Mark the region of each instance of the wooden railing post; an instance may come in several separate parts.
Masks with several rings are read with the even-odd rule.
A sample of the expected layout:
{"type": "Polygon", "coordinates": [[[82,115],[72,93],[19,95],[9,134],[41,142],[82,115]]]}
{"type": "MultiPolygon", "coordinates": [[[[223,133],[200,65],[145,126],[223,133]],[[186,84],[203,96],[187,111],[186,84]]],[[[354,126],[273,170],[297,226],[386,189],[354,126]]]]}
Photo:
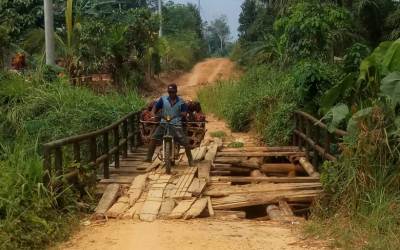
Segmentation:
{"type": "MultiPolygon", "coordinates": [[[[306,137],[311,139],[311,123],[307,118],[306,121],[306,134],[305,132],[306,136],[306,137]]],[[[306,150],[306,156],[307,160],[310,160],[310,147],[309,143],[306,142],[305,148],[306,150]]]]}
{"type": "Polygon", "coordinates": [[[57,177],[63,175],[62,157],[63,157],[62,153],[62,149],[61,146],[55,148],[55,172],[57,177]]]}
{"type": "Polygon", "coordinates": [[[107,179],[110,177],[109,172],[109,163],[110,159],[109,150],[109,135],[108,131],[104,133],[103,137],[104,151],[107,157],[106,158],[104,161],[103,168],[104,168],[103,171],[104,178],[107,179]]]}
{"type": "MultiPolygon", "coordinates": [[[[317,146],[318,144],[319,146],[319,129],[320,129],[317,125],[313,124],[313,133],[312,133],[314,137],[313,140],[317,146]]],[[[317,168],[319,164],[319,154],[314,144],[313,157],[312,161],[313,165],[313,166],[317,168]]]]}
{"type": "MultiPolygon", "coordinates": [[[[297,139],[298,137],[296,133],[293,133],[293,144],[294,146],[298,146],[298,142],[297,139]]],[[[296,113],[294,113],[295,129],[298,129],[298,118],[296,113]]]]}
{"type": "MultiPolygon", "coordinates": [[[[304,118],[301,116],[299,116],[299,131],[302,133],[304,133],[303,124],[304,118]]],[[[302,151],[303,149],[303,138],[299,137],[299,147],[302,151]]]]}
{"type": "Polygon", "coordinates": [[[45,185],[48,185],[50,183],[51,175],[51,151],[49,147],[45,146],[44,149],[44,159],[43,166],[44,174],[43,181],[45,185]]]}
{"type": "Polygon", "coordinates": [[[124,120],[123,122],[122,131],[124,140],[123,147],[122,157],[125,158],[129,157],[128,156],[128,120],[124,120]]]}
{"type": "Polygon", "coordinates": [[[80,146],[79,142],[77,142],[73,144],[74,157],[74,161],[77,163],[80,163],[81,161],[80,150],[80,146]]]}
{"type": "Polygon", "coordinates": [[[113,129],[114,137],[114,146],[116,149],[114,155],[115,168],[119,168],[119,137],[119,126],[117,126],[113,129]]]}
{"type": "Polygon", "coordinates": [[[325,133],[324,148],[325,152],[324,155],[324,159],[326,159],[326,155],[329,154],[330,154],[330,149],[331,139],[331,135],[329,131],[327,129],[325,133]]]}
{"type": "Polygon", "coordinates": [[[93,137],[91,138],[89,143],[90,143],[89,147],[90,149],[90,161],[94,163],[94,167],[97,168],[96,160],[97,156],[97,146],[96,137],[93,137]]]}

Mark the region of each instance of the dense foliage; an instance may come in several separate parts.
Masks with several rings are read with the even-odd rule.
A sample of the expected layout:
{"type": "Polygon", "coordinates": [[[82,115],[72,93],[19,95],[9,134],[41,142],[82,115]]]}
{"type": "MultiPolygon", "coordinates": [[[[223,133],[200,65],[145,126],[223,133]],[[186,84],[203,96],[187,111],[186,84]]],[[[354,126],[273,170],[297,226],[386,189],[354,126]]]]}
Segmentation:
{"type": "Polygon", "coordinates": [[[369,249],[397,249],[400,219],[398,210],[400,206],[399,181],[399,110],[400,98],[398,93],[400,78],[399,2],[389,0],[325,1],[305,0],[275,1],[247,0],[243,2],[240,19],[239,38],[231,57],[250,70],[240,82],[227,82],[203,91],[200,96],[208,108],[228,120],[231,127],[237,130],[246,130],[255,126],[268,144],[282,143],[281,138],[289,138],[292,125],[289,116],[294,109],[301,109],[323,119],[329,125],[329,129],[339,128],[347,130],[349,134],[340,145],[343,152],[336,163],[327,163],[321,168],[323,185],[327,194],[314,211],[313,218],[317,223],[310,223],[311,232],[329,237],[335,236],[335,246],[369,249]],[[212,100],[210,96],[222,101],[222,105],[212,100]],[[264,71],[253,70],[254,67],[268,69],[264,71]]]}

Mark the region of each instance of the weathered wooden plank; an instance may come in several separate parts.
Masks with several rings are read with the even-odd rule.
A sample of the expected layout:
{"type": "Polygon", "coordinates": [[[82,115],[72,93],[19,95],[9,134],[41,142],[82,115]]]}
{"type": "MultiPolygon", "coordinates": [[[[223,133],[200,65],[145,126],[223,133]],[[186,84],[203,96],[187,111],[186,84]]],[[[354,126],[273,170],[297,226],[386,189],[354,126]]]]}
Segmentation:
{"type": "Polygon", "coordinates": [[[218,152],[217,155],[217,157],[279,157],[298,156],[305,156],[305,153],[303,152],[218,152]]]}
{"type": "Polygon", "coordinates": [[[116,201],[119,194],[120,189],[120,185],[118,184],[111,184],[106,187],[105,191],[96,208],[93,217],[95,219],[103,219],[107,211],[115,202],[116,201]]]}
{"type": "Polygon", "coordinates": [[[192,205],[196,200],[196,198],[191,198],[193,199],[181,200],[178,204],[168,216],[169,219],[177,219],[182,218],[185,213],[189,210],[192,205]]]}
{"type": "Polygon", "coordinates": [[[313,177],[218,177],[218,181],[232,182],[241,183],[249,183],[254,181],[258,181],[274,183],[302,183],[315,182],[319,182],[319,178],[313,177]]]}
{"type": "Polygon", "coordinates": [[[198,148],[197,147],[197,151],[193,153],[193,160],[195,161],[199,161],[203,160],[207,152],[207,148],[206,146],[202,146],[198,148]]]}
{"type": "Polygon", "coordinates": [[[211,162],[207,162],[207,161],[199,164],[198,169],[198,177],[199,179],[203,179],[207,182],[209,182],[210,178],[210,176],[211,162]]]}
{"type": "Polygon", "coordinates": [[[226,220],[233,219],[244,219],[246,218],[246,214],[244,211],[240,211],[224,210],[216,210],[215,213],[215,217],[219,218],[220,219],[228,219],[226,220]]]}
{"type": "Polygon", "coordinates": [[[198,217],[203,211],[206,207],[208,202],[208,199],[206,198],[201,198],[197,200],[196,200],[194,204],[191,207],[186,213],[184,216],[184,219],[190,219],[198,217]]]}
{"type": "Polygon", "coordinates": [[[303,173],[305,172],[303,168],[297,165],[290,163],[269,163],[267,164],[262,164],[260,168],[261,171],[268,174],[269,173],[288,173],[292,171],[295,171],[299,173],[303,173]]]}
{"type": "Polygon", "coordinates": [[[113,177],[109,179],[103,179],[98,182],[101,184],[122,184],[131,184],[134,178],[134,176],[116,176],[118,177],[113,177]]]}
{"type": "Polygon", "coordinates": [[[320,176],[320,174],[316,171],[314,167],[305,157],[301,157],[299,160],[300,165],[301,165],[308,174],[308,175],[312,177],[316,177],[319,178],[320,176]]]}
{"type": "Polygon", "coordinates": [[[118,201],[106,212],[106,216],[109,218],[116,218],[123,214],[123,213],[129,209],[129,200],[127,196],[123,196],[118,199],[118,201]]]}
{"type": "Polygon", "coordinates": [[[207,183],[204,179],[194,178],[189,188],[188,187],[188,192],[192,194],[193,196],[197,196],[201,195],[207,183]]]}
{"type": "Polygon", "coordinates": [[[167,218],[167,217],[173,210],[176,204],[173,198],[167,198],[163,200],[159,213],[159,218],[167,218]]]}
{"type": "Polygon", "coordinates": [[[235,148],[224,148],[220,151],[223,152],[297,152],[302,151],[296,146],[292,146],[272,147],[263,147],[257,146],[253,147],[249,147],[245,146],[247,147],[235,148]]]}
{"type": "Polygon", "coordinates": [[[164,190],[166,187],[171,176],[167,175],[159,178],[157,182],[151,186],[145,202],[140,213],[140,219],[143,221],[149,221],[149,222],[153,221],[157,218],[159,210],[161,206],[163,199],[164,190]]]}
{"type": "Polygon", "coordinates": [[[279,192],[272,194],[267,194],[253,193],[242,195],[235,194],[231,195],[221,198],[213,198],[212,200],[214,209],[228,209],[244,207],[252,206],[257,205],[265,205],[278,203],[279,199],[285,199],[290,200],[291,198],[295,199],[299,199],[311,201],[323,191],[313,190],[306,190],[304,191],[279,192]]]}
{"type": "Polygon", "coordinates": [[[174,193],[172,197],[175,198],[187,198],[187,196],[189,193],[187,191],[191,183],[194,178],[195,174],[197,170],[197,167],[191,167],[181,176],[181,180],[180,183],[178,183],[176,192],[174,193]]]}
{"type": "Polygon", "coordinates": [[[214,161],[216,163],[222,163],[235,164],[239,164],[248,159],[246,158],[248,157],[224,157],[220,156],[222,157],[216,157],[214,161]]]}
{"type": "Polygon", "coordinates": [[[214,217],[215,214],[214,211],[212,204],[211,198],[208,196],[207,199],[208,212],[210,217],[214,217]]]}
{"type": "Polygon", "coordinates": [[[321,183],[282,183],[278,184],[268,183],[263,183],[259,184],[239,185],[229,186],[223,188],[218,187],[216,189],[212,186],[202,194],[214,197],[218,197],[227,196],[233,194],[237,194],[260,193],[274,193],[284,191],[308,190],[315,190],[313,189],[319,190],[323,187],[321,183]]]}
{"type": "Polygon", "coordinates": [[[215,158],[218,150],[218,144],[216,143],[212,143],[208,148],[208,150],[204,158],[205,161],[214,161],[215,158]]]}
{"type": "Polygon", "coordinates": [[[131,206],[135,205],[134,204],[140,196],[146,185],[146,182],[148,174],[143,174],[145,175],[140,175],[136,177],[135,178],[133,182],[132,182],[127,194],[128,194],[129,200],[129,205],[131,206]]]}

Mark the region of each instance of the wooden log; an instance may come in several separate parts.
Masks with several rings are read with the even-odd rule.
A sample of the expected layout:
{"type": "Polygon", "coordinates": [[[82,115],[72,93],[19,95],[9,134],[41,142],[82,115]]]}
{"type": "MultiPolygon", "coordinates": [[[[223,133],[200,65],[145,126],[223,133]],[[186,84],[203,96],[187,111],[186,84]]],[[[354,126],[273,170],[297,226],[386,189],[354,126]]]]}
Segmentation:
{"type": "Polygon", "coordinates": [[[212,202],[210,197],[208,195],[207,199],[208,203],[207,202],[209,216],[212,217],[214,217],[215,214],[212,206],[212,202]]]}
{"type": "Polygon", "coordinates": [[[214,161],[215,163],[219,163],[236,164],[240,164],[248,158],[246,157],[216,157],[214,161]]]}
{"type": "Polygon", "coordinates": [[[260,184],[238,185],[231,186],[227,186],[224,188],[217,187],[219,188],[211,187],[203,193],[205,195],[213,197],[220,197],[227,196],[233,194],[237,194],[260,193],[271,193],[275,194],[279,192],[285,191],[312,190],[321,190],[323,184],[319,183],[283,183],[279,184],[265,183],[260,184]]]}
{"type": "Polygon", "coordinates": [[[304,169],[308,174],[309,176],[319,178],[320,176],[320,174],[316,171],[314,167],[305,157],[301,157],[299,160],[299,162],[304,169]]]}
{"type": "Polygon", "coordinates": [[[301,151],[298,146],[293,146],[273,147],[260,147],[256,146],[255,147],[251,147],[231,148],[224,148],[220,151],[223,152],[297,152],[301,151]]]}
{"type": "Polygon", "coordinates": [[[275,221],[279,221],[283,220],[284,215],[283,214],[281,210],[280,210],[278,206],[274,205],[269,205],[268,207],[267,205],[266,211],[270,219],[275,221]]]}
{"type": "Polygon", "coordinates": [[[233,194],[225,197],[212,199],[214,209],[223,209],[221,210],[229,209],[259,205],[266,205],[278,203],[279,200],[282,199],[290,200],[291,198],[304,199],[308,199],[310,202],[322,192],[318,190],[302,190],[300,191],[288,191],[272,193],[267,194],[259,193],[237,194],[233,194]]]}
{"type": "Polygon", "coordinates": [[[263,160],[262,158],[256,157],[250,157],[249,159],[241,162],[240,165],[240,166],[245,167],[256,169],[259,169],[262,164],[263,160]]]}
{"type": "Polygon", "coordinates": [[[231,171],[215,170],[211,171],[210,170],[210,175],[213,176],[230,176],[232,174],[231,171]]]}
{"type": "Polygon", "coordinates": [[[118,201],[106,212],[106,216],[109,218],[116,218],[123,214],[123,213],[129,209],[129,199],[127,196],[123,196],[118,199],[118,201]]]}
{"type": "Polygon", "coordinates": [[[262,164],[260,168],[261,171],[268,174],[273,173],[286,173],[286,174],[292,171],[294,171],[298,173],[303,173],[305,172],[303,168],[297,165],[290,163],[270,163],[266,164],[262,164]]]}
{"type": "Polygon", "coordinates": [[[93,219],[102,219],[104,218],[106,213],[110,207],[114,204],[117,199],[118,195],[119,197],[120,185],[118,184],[110,184],[106,187],[105,191],[96,208],[93,217],[93,219]]]}
{"type": "Polygon", "coordinates": [[[240,211],[224,210],[216,210],[215,213],[215,217],[219,218],[220,219],[244,219],[246,218],[246,214],[244,211],[240,211]]]}
{"type": "Polygon", "coordinates": [[[131,185],[128,191],[129,203],[130,207],[131,205],[132,207],[139,198],[142,192],[146,185],[146,182],[148,174],[143,174],[145,175],[140,175],[136,177],[135,178],[131,184],[131,185]]]}
{"type": "Polygon", "coordinates": [[[280,201],[279,199],[279,207],[282,212],[284,216],[294,216],[294,214],[291,208],[286,201],[281,199],[280,201]]]}
{"type": "Polygon", "coordinates": [[[303,152],[218,152],[217,155],[217,157],[280,157],[297,156],[301,156],[301,157],[305,156],[305,153],[303,152]]]}
{"type": "Polygon", "coordinates": [[[229,171],[233,173],[237,173],[248,174],[250,173],[251,169],[247,168],[237,167],[233,167],[229,164],[225,164],[229,166],[221,166],[219,165],[214,167],[213,170],[220,171],[229,171]]]}
{"type": "Polygon", "coordinates": [[[197,200],[196,200],[194,204],[191,207],[186,213],[184,216],[184,218],[185,220],[195,218],[199,216],[207,206],[208,200],[207,198],[201,198],[197,200]]]}
{"type": "Polygon", "coordinates": [[[250,183],[254,181],[258,181],[274,183],[302,183],[315,182],[319,182],[319,178],[313,177],[235,177],[231,176],[233,177],[218,177],[218,181],[228,182],[243,183],[250,183]]]}
{"type": "Polygon", "coordinates": [[[181,200],[178,204],[168,216],[169,219],[177,219],[182,218],[185,213],[189,210],[192,205],[196,200],[196,198],[192,198],[192,199],[185,200],[181,200]]]}

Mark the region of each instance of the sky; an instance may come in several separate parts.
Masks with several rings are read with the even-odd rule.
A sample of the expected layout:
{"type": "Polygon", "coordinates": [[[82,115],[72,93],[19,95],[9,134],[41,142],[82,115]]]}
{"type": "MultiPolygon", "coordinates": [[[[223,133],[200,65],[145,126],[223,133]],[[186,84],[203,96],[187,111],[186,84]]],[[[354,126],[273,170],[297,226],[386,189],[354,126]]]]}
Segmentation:
{"type": "MultiPolygon", "coordinates": [[[[232,39],[236,40],[238,35],[238,31],[237,31],[239,24],[238,20],[241,12],[241,5],[245,0],[201,0],[201,13],[203,20],[210,22],[212,20],[222,15],[226,15],[228,19],[229,24],[231,31],[231,35],[232,39]]],[[[178,3],[189,3],[198,4],[198,0],[173,0],[173,2],[178,3]]]]}

